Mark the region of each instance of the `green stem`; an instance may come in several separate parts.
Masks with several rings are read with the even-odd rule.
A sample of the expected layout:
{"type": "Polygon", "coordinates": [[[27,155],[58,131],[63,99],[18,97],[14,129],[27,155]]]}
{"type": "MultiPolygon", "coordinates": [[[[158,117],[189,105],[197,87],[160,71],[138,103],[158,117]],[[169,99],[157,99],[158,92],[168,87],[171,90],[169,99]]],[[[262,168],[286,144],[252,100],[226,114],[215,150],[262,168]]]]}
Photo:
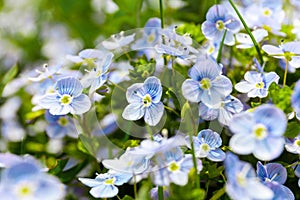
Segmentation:
{"type": "Polygon", "coordinates": [[[146,125],[146,129],[147,129],[150,136],[150,139],[153,140],[154,140],[154,139],[151,127],[148,126],[150,125],[146,125]]]}
{"type": "Polygon", "coordinates": [[[219,51],[218,49],[217,63],[220,63],[222,54],[222,51],[224,43],[226,36],[227,30],[225,30],[221,41],[220,44],[219,51]]]}
{"type": "Polygon", "coordinates": [[[159,0],[160,12],[161,24],[161,28],[164,28],[164,19],[163,4],[163,0],[159,0]]]}
{"type": "Polygon", "coordinates": [[[164,108],[165,108],[170,111],[174,113],[178,116],[180,116],[180,114],[170,107],[169,107],[165,105],[164,104],[164,108]]]}
{"type": "Polygon", "coordinates": [[[163,187],[162,186],[158,186],[158,199],[160,200],[164,200],[163,189],[163,187]]]}
{"type": "Polygon", "coordinates": [[[221,198],[219,197],[222,197],[225,193],[226,189],[225,191],[225,187],[221,188],[223,189],[217,190],[219,191],[215,194],[213,195],[215,196],[211,196],[213,197],[209,199],[211,200],[217,200],[221,198]]]}
{"type": "Polygon", "coordinates": [[[237,8],[232,1],[233,0],[229,0],[229,2],[235,11],[242,23],[246,31],[250,37],[254,45],[258,55],[260,62],[260,63],[262,66],[264,62],[263,59],[262,55],[260,51],[260,48],[254,37],[251,32],[251,31],[244,20],[242,16],[238,10],[237,8]]]}
{"type": "Polygon", "coordinates": [[[283,84],[283,88],[286,84],[286,82],[288,70],[288,64],[289,66],[288,61],[287,59],[285,60],[286,64],[285,70],[283,84]]]}
{"type": "Polygon", "coordinates": [[[138,195],[137,192],[137,187],[136,176],[135,175],[133,176],[134,182],[134,194],[136,200],[138,195]]]}

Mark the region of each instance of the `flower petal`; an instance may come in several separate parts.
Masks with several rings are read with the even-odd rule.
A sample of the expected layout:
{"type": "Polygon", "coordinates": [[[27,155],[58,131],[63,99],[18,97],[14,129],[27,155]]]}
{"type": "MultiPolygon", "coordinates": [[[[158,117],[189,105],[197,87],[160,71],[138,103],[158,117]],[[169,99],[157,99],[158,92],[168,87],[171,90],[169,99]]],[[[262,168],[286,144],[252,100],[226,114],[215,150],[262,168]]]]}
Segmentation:
{"type": "Polygon", "coordinates": [[[144,91],[148,94],[150,94],[152,98],[152,102],[154,103],[158,103],[161,99],[162,93],[162,88],[161,83],[159,79],[153,76],[146,79],[143,86],[144,87],[144,91]]]}
{"type": "Polygon", "coordinates": [[[91,107],[91,102],[88,96],[83,94],[82,94],[79,96],[74,98],[71,104],[70,105],[72,108],[71,113],[74,114],[82,114],[88,111],[91,107]]]}
{"type": "Polygon", "coordinates": [[[269,179],[270,179],[279,183],[280,184],[284,184],[286,182],[287,178],[287,172],[286,168],[284,168],[281,164],[275,163],[270,163],[266,165],[266,171],[267,169],[269,179]]]}
{"type": "Polygon", "coordinates": [[[239,92],[243,93],[247,93],[251,91],[251,90],[255,88],[255,85],[253,84],[249,84],[251,83],[244,81],[242,81],[240,82],[235,85],[235,89],[239,92]]]}
{"type": "Polygon", "coordinates": [[[80,82],[80,81],[73,77],[66,77],[68,78],[63,78],[57,81],[56,85],[57,91],[58,89],[59,94],[63,95],[64,94],[69,94],[69,95],[74,97],[79,96],[82,92],[83,88],[80,82]]]}
{"type": "Polygon", "coordinates": [[[221,149],[217,148],[219,149],[211,150],[209,153],[207,157],[207,158],[211,160],[211,161],[218,162],[224,161],[226,156],[224,152],[221,149]]]}
{"type": "Polygon", "coordinates": [[[113,185],[103,185],[105,184],[94,187],[90,190],[90,193],[93,197],[98,198],[111,198],[117,195],[118,193],[118,188],[113,185]]]}
{"type": "Polygon", "coordinates": [[[127,120],[137,120],[143,117],[145,113],[145,110],[143,104],[139,103],[132,103],[127,106],[126,107],[123,112],[122,115],[123,118],[127,120]]]}
{"type": "Polygon", "coordinates": [[[237,134],[248,134],[252,133],[253,125],[254,127],[255,123],[253,116],[253,113],[250,113],[245,112],[238,114],[234,115],[234,116],[231,121],[229,125],[230,130],[234,133],[237,134]]]}
{"type": "Polygon", "coordinates": [[[248,135],[244,134],[236,134],[231,137],[230,142],[229,144],[233,151],[237,153],[242,155],[246,155],[252,153],[255,147],[255,139],[253,135],[251,134],[248,135]]]}
{"type": "Polygon", "coordinates": [[[284,149],[284,138],[281,138],[269,137],[262,140],[257,141],[255,147],[253,151],[254,156],[259,159],[263,161],[267,161],[272,160],[280,156],[284,149]]]}
{"type": "Polygon", "coordinates": [[[146,109],[145,110],[145,114],[144,118],[145,122],[151,126],[153,126],[157,125],[160,121],[163,115],[164,111],[164,106],[162,102],[161,102],[154,104],[154,103],[149,107],[146,109]]]}
{"type": "Polygon", "coordinates": [[[194,80],[190,79],[188,79],[184,81],[182,85],[182,92],[184,97],[188,100],[196,103],[200,102],[202,93],[203,93],[198,82],[194,80]]]}
{"type": "Polygon", "coordinates": [[[83,183],[83,184],[88,186],[90,187],[94,187],[98,186],[102,184],[103,183],[99,182],[99,180],[87,178],[78,178],[79,181],[83,183]]]}
{"type": "Polygon", "coordinates": [[[281,48],[271,45],[263,45],[262,48],[266,53],[272,56],[274,55],[278,55],[273,57],[280,58],[284,58],[284,53],[281,48]],[[279,55],[283,55],[281,56],[277,56],[279,55]]]}

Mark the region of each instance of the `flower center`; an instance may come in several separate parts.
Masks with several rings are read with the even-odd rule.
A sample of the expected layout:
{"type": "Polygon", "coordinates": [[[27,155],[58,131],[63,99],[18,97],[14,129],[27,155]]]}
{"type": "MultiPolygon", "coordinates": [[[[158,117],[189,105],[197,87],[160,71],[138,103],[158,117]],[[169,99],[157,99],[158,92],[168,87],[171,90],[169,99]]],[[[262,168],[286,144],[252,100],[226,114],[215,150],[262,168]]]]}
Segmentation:
{"type": "Polygon", "coordinates": [[[143,103],[145,107],[149,107],[151,105],[152,101],[152,99],[150,95],[148,94],[144,96],[143,99],[143,103]]]}
{"type": "Polygon", "coordinates": [[[298,139],[293,143],[297,146],[300,147],[300,139],[298,139]]]}
{"type": "Polygon", "coordinates": [[[169,166],[168,169],[169,171],[174,172],[178,171],[180,168],[180,167],[176,162],[172,162],[169,166]]]}
{"type": "Polygon", "coordinates": [[[293,56],[295,56],[295,54],[291,52],[286,51],[285,53],[284,51],[284,56],[286,60],[291,61],[293,56]]]}
{"type": "Polygon", "coordinates": [[[257,89],[263,89],[265,85],[263,82],[258,82],[260,83],[256,83],[256,85],[255,85],[257,89]]]}
{"type": "Polygon", "coordinates": [[[58,124],[61,126],[66,126],[68,123],[68,121],[66,117],[60,117],[58,121],[58,124]]]}
{"type": "Polygon", "coordinates": [[[223,21],[222,20],[218,20],[216,23],[216,28],[220,31],[224,29],[225,27],[225,25],[223,21]]]}
{"type": "Polygon", "coordinates": [[[245,186],[246,184],[246,179],[243,173],[241,171],[239,174],[238,172],[236,179],[237,177],[237,183],[241,186],[245,186]]]}
{"type": "Polygon", "coordinates": [[[150,43],[151,43],[155,40],[155,36],[152,32],[147,38],[147,42],[150,43]]]}
{"type": "Polygon", "coordinates": [[[111,179],[107,179],[103,182],[107,185],[113,185],[115,181],[115,178],[109,178],[111,179]]]}
{"type": "Polygon", "coordinates": [[[208,153],[210,150],[210,146],[207,144],[205,143],[200,145],[202,146],[200,147],[204,152],[208,153]]]}
{"type": "Polygon", "coordinates": [[[209,48],[207,51],[208,54],[212,54],[215,50],[216,49],[212,46],[210,47],[209,48]]]}
{"type": "Polygon", "coordinates": [[[72,97],[70,95],[66,94],[65,94],[59,99],[61,100],[59,100],[62,105],[67,105],[71,104],[72,100],[72,97]]]}
{"type": "Polygon", "coordinates": [[[200,82],[200,86],[202,89],[207,90],[211,87],[211,83],[210,79],[206,78],[203,78],[200,82]]]}
{"type": "Polygon", "coordinates": [[[35,191],[35,186],[33,184],[29,183],[21,183],[17,185],[16,188],[15,192],[16,192],[15,194],[21,199],[25,198],[27,199],[28,197],[32,197],[35,191]]]}
{"type": "Polygon", "coordinates": [[[268,17],[272,15],[272,10],[268,9],[270,8],[265,8],[263,11],[263,15],[267,17],[268,17]]]}
{"type": "Polygon", "coordinates": [[[265,138],[266,137],[268,133],[266,127],[264,125],[260,124],[259,124],[255,126],[253,130],[253,133],[257,139],[261,140],[265,138]]]}

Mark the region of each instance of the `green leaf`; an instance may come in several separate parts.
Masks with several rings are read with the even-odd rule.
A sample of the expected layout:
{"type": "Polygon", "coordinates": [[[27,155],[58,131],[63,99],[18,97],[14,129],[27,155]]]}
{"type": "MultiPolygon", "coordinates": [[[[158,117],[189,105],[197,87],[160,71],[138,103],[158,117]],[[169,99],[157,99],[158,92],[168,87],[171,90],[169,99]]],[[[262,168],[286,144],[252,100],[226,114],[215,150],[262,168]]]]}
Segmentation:
{"type": "Polygon", "coordinates": [[[18,73],[18,66],[17,64],[13,66],[4,76],[0,84],[0,96],[2,96],[2,94],[3,90],[7,83],[9,83],[18,73]]]}
{"type": "Polygon", "coordinates": [[[132,196],[127,195],[123,197],[122,200],[134,200],[134,198],[130,197],[132,196]]]}
{"type": "Polygon", "coordinates": [[[171,184],[170,189],[171,193],[169,198],[167,199],[172,200],[183,200],[181,199],[188,200],[200,200],[205,199],[205,192],[203,189],[197,188],[192,188],[194,187],[190,184],[186,184],[185,186],[180,186],[173,184],[171,184]]]}
{"type": "Polygon", "coordinates": [[[290,138],[294,138],[299,134],[300,130],[300,123],[296,121],[294,121],[289,123],[288,123],[286,131],[284,135],[286,137],[290,138]]]}
{"type": "Polygon", "coordinates": [[[181,112],[181,118],[180,131],[187,134],[192,134],[193,136],[196,132],[197,134],[198,124],[198,110],[196,104],[194,104],[190,105],[189,102],[186,102],[183,106],[181,112]]]}
{"type": "Polygon", "coordinates": [[[49,170],[49,173],[55,175],[56,175],[62,172],[68,161],[68,159],[60,159],[55,161],[57,162],[57,163],[55,167],[49,170]]]}
{"type": "Polygon", "coordinates": [[[292,112],[291,101],[292,89],[287,86],[282,87],[282,88],[275,83],[272,83],[270,87],[269,88],[269,95],[272,101],[278,108],[282,109],[285,113],[289,113],[292,112]]]}

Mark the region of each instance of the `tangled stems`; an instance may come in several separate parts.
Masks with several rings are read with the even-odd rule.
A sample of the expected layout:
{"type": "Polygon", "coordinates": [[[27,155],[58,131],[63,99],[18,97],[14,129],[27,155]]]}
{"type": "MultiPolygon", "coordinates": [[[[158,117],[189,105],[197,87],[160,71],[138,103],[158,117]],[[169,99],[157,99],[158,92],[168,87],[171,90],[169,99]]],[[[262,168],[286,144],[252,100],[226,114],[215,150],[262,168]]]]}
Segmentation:
{"type": "Polygon", "coordinates": [[[250,37],[254,45],[258,55],[260,62],[260,63],[262,66],[264,62],[263,59],[262,55],[260,51],[260,48],[253,35],[251,32],[251,31],[244,20],[242,16],[238,10],[237,8],[232,1],[233,0],[229,0],[229,2],[235,11],[242,23],[246,31],[250,37]]]}

